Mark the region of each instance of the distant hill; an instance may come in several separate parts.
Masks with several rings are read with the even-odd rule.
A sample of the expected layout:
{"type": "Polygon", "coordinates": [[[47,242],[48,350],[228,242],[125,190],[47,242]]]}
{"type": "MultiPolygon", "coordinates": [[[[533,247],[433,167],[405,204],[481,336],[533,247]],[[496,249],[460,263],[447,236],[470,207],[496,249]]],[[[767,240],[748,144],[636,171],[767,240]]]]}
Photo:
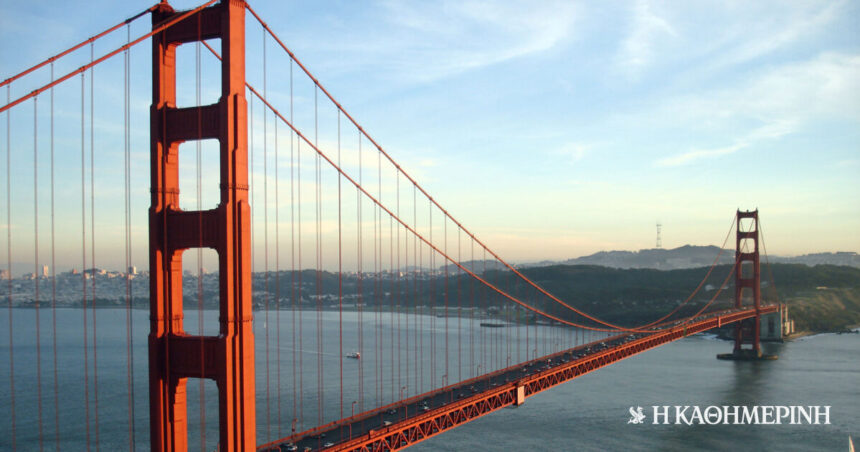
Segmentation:
{"type": "MultiPolygon", "coordinates": [[[[522,270],[526,276],[568,303],[612,322],[628,325],[634,325],[653,320],[660,314],[668,312],[689,295],[705,275],[705,268],[685,269],[665,271],[654,269],[616,269],[598,266],[581,266],[556,265],[545,267],[533,267],[522,270]]],[[[860,269],[846,266],[789,264],[776,263],[762,270],[762,302],[782,301],[789,304],[790,317],[795,320],[797,331],[820,332],[836,332],[860,325],[860,269]]],[[[707,283],[690,304],[679,312],[677,316],[691,315],[715,294],[715,290],[731,271],[731,264],[724,264],[715,268],[707,283]]],[[[729,308],[734,293],[734,282],[730,279],[715,304],[714,308],[729,308]]],[[[491,281],[501,284],[511,279],[507,271],[487,276],[491,281]]],[[[543,308],[560,316],[566,315],[564,310],[544,300],[543,308]]]]}
{"type": "MultiPolygon", "coordinates": [[[[593,265],[623,269],[645,268],[665,270],[670,270],[710,266],[718,254],[720,249],[715,246],[701,246],[685,245],[679,248],[669,249],[645,249],[637,251],[603,251],[587,256],[567,260],[560,263],[568,265],[593,265]]],[[[860,269],[860,255],[855,252],[838,252],[834,253],[818,253],[792,257],[768,256],[770,263],[802,264],[810,266],[822,264],[848,266],[860,269]]],[[[734,250],[726,250],[720,257],[718,264],[732,264],[734,257],[734,250]]]]}
{"type": "Polygon", "coordinates": [[[834,253],[820,253],[808,254],[795,257],[785,257],[775,256],[770,258],[770,262],[775,263],[792,263],[808,265],[808,266],[825,264],[830,265],[839,265],[860,268],[860,254],[853,252],[838,252],[834,253]]]}
{"type": "MultiPolygon", "coordinates": [[[[587,256],[567,260],[562,264],[571,265],[595,265],[620,269],[643,268],[670,270],[710,266],[721,250],[715,246],[698,246],[686,245],[675,249],[645,249],[637,251],[603,251],[587,256]]],[[[726,249],[720,257],[719,264],[732,264],[734,257],[734,252],[726,249]]]]}
{"type": "MultiPolygon", "coordinates": [[[[502,263],[496,260],[472,260],[461,262],[461,265],[468,270],[479,274],[485,271],[498,270],[502,270],[506,268],[502,263]]],[[[449,272],[456,273],[461,269],[457,265],[449,264],[439,267],[439,271],[443,271],[448,270],[449,272]]]]}

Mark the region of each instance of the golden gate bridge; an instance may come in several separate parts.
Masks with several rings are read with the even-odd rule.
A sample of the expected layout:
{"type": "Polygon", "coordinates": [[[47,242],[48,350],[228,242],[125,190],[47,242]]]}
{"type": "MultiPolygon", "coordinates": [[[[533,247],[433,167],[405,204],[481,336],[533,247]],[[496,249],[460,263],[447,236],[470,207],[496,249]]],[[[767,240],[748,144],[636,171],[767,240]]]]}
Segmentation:
{"type": "Polygon", "coordinates": [[[439,203],[342,106],[246,1],[211,1],[181,12],[162,2],[1,82],[8,96],[0,111],[5,117],[6,237],[9,405],[4,410],[9,449],[61,449],[67,440],[63,424],[75,426],[82,450],[140,447],[135,419],[133,306],[135,297],[146,296],[149,309],[148,359],[149,446],[160,451],[205,450],[307,450],[377,451],[401,449],[505,407],[522,405],[528,397],[610,364],[689,335],[734,324],[734,359],[760,359],[760,316],[780,310],[778,304],[762,304],[758,211],[737,211],[719,254],[735,230],[735,260],[710,297],[695,299],[718,266],[720,254],[688,297],[668,312],[643,325],[623,325],[603,319],[559,298],[497,255],[439,203]],[[60,385],[64,369],[58,365],[57,257],[77,261],[75,305],[81,307],[78,344],[84,374],[60,385]],[[125,361],[105,361],[97,308],[107,289],[96,273],[117,249],[123,249],[120,306],[125,312],[124,341],[125,361]],[[147,233],[137,223],[137,138],[143,114],[148,116],[150,194],[147,233]],[[137,75],[129,53],[148,47],[151,52],[151,103],[147,111],[136,101],[137,75]],[[144,241],[149,264],[147,294],[134,293],[133,252],[144,241]],[[33,260],[32,288],[25,296],[12,280],[13,263],[27,253],[33,260]],[[207,407],[207,380],[216,388],[218,438],[206,437],[207,407]],[[32,186],[14,183],[13,159],[32,159],[32,186]],[[62,61],[90,50],[81,67],[55,74],[62,61]],[[125,374],[125,388],[104,388],[106,369],[125,374]],[[96,56],[95,45],[123,33],[126,41],[96,56]],[[207,290],[203,266],[207,259],[217,265],[217,282],[207,290]],[[189,381],[199,382],[199,414],[191,423],[188,410],[195,397],[189,381]],[[217,328],[206,328],[204,306],[218,304],[217,328]],[[132,37],[132,23],[151,17],[149,30],[132,37]],[[21,302],[34,311],[33,323],[19,323],[21,302]],[[733,284],[733,304],[721,307],[718,297],[733,284]],[[61,401],[84,392],[82,406],[64,407],[61,401]],[[17,400],[35,386],[35,409],[17,400]],[[200,423],[198,441],[188,433],[192,423],[200,423]],[[15,352],[21,337],[28,337],[27,350],[15,352]],[[250,62],[250,35],[259,37],[250,62]],[[204,94],[218,93],[215,102],[203,104],[204,94]],[[35,364],[20,358],[21,353],[34,353],[35,364]],[[120,71],[101,70],[121,61],[120,71]],[[97,120],[97,108],[111,110],[97,120]],[[197,326],[185,320],[196,312],[197,326]],[[38,264],[50,259],[50,272],[38,264]],[[125,435],[112,427],[125,423],[125,435]]]}

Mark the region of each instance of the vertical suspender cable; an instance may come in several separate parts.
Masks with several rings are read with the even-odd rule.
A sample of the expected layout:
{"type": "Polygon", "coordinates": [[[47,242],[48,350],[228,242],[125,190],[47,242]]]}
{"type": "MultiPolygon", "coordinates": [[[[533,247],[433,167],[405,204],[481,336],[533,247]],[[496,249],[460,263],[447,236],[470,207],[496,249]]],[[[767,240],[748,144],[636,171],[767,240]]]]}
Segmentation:
{"type": "MultiPolygon", "coordinates": [[[[515,307],[514,313],[514,317],[515,321],[514,326],[516,329],[516,336],[515,340],[516,348],[516,359],[518,363],[522,362],[521,356],[520,327],[522,323],[521,313],[519,307],[515,307]]],[[[517,282],[518,287],[522,287],[522,285],[517,282]]]]}
{"type": "Polygon", "coordinates": [[[85,72],[81,72],[81,77],[81,226],[82,224],[81,237],[82,269],[82,299],[84,354],[85,392],[85,405],[86,439],[87,451],[90,451],[90,432],[89,409],[89,368],[88,351],[89,345],[88,341],[87,308],[86,253],[86,228],[85,177],[85,72]]]}
{"type": "MultiPolygon", "coordinates": [[[[450,380],[449,367],[449,321],[448,317],[449,311],[449,266],[443,259],[444,269],[444,313],[445,319],[444,324],[445,332],[444,337],[445,359],[445,374],[450,380]]],[[[447,219],[443,215],[443,246],[444,254],[448,255],[447,219]]]]}
{"type": "Polygon", "coordinates": [[[768,271],[770,282],[769,286],[771,287],[775,298],[777,303],[779,303],[779,294],[776,287],[771,265],[770,265],[769,261],[763,229],[761,225],[760,221],[757,221],[757,227],[762,241],[762,245],[765,256],[765,260],[768,271]]]}
{"type": "MultiPolygon", "coordinates": [[[[401,353],[402,349],[401,342],[401,312],[403,308],[402,304],[406,301],[402,291],[401,262],[401,252],[400,248],[401,244],[400,235],[401,228],[398,223],[396,238],[397,244],[396,251],[397,255],[396,270],[396,283],[394,290],[397,295],[397,355],[398,377],[398,385],[402,387],[404,384],[401,373],[402,372],[401,363],[401,353]]],[[[396,213],[398,218],[400,218],[400,169],[396,170],[396,213]]],[[[409,358],[407,352],[406,359],[406,382],[408,386],[408,372],[409,358]]],[[[408,319],[407,317],[406,346],[408,352],[408,319]]],[[[406,397],[408,397],[408,387],[406,397]]]]}
{"type": "MultiPolygon", "coordinates": [[[[12,332],[14,323],[12,319],[12,187],[11,180],[12,174],[11,170],[12,142],[10,138],[12,131],[10,118],[13,116],[11,110],[6,112],[6,267],[9,271],[7,278],[8,293],[7,297],[9,312],[9,406],[10,416],[12,423],[12,450],[16,450],[15,399],[15,356],[12,337],[12,332]]],[[[11,83],[6,86],[6,101],[7,105],[11,101],[10,94],[11,83]]]]}
{"type": "MultiPolygon", "coordinates": [[[[480,365],[486,372],[486,345],[484,327],[479,330],[480,349],[481,347],[480,358],[480,365]]],[[[482,316],[486,315],[488,312],[488,301],[484,294],[486,288],[479,286],[481,294],[482,316]]],[[[486,278],[486,253],[484,250],[482,261],[482,277],[486,278]]],[[[480,375],[480,373],[476,371],[476,375],[480,375]]]]}
{"type": "Polygon", "coordinates": [[[39,270],[39,233],[38,210],[38,102],[38,97],[34,97],[33,101],[34,125],[33,129],[34,133],[33,140],[33,167],[34,181],[33,185],[34,195],[33,205],[34,209],[34,282],[35,331],[37,380],[36,382],[37,390],[38,431],[39,441],[39,451],[43,450],[43,430],[42,407],[41,362],[40,314],[40,304],[39,281],[41,277],[39,270]]]}
{"type": "MultiPolygon", "coordinates": [[[[525,361],[529,361],[531,356],[530,347],[530,328],[531,316],[529,312],[524,313],[525,316],[524,327],[526,339],[525,342],[525,361]]],[[[527,292],[530,289],[526,288],[527,292]]]]}
{"type": "MultiPolygon", "coordinates": [[[[54,90],[52,86],[50,93],[50,154],[51,164],[50,168],[51,188],[51,257],[52,315],[53,365],[54,420],[55,426],[55,442],[56,450],[59,452],[59,412],[57,350],[56,303],[56,272],[55,207],[54,146],[54,90]]],[[[52,61],[50,65],[51,78],[52,82],[54,78],[54,64],[52,61]]]]}
{"type": "MultiPolygon", "coordinates": [[[[507,348],[507,340],[509,336],[508,332],[508,328],[499,328],[498,339],[499,337],[499,354],[498,352],[499,367],[502,368],[506,367],[506,354],[509,355],[509,351],[507,348]]],[[[506,324],[509,323],[509,304],[511,304],[504,300],[502,305],[504,312],[500,314],[506,324]]],[[[509,290],[513,293],[513,286],[509,290]]]]}
{"type": "MultiPolygon", "coordinates": [[[[419,296],[418,283],[418,277],[420,273],[420,268],[418,242],[417,236],[413,234],[413,293],[414,311],[413,315],[414,323],[414,331],[415,337],[413,345],[415,349],[414,355],[415,393],[421,393],[423,389],[423,360],[419,354],[419,341],[420,339],[422,353],[423,351],[423,319],[420,314],[422,310],[419,303],[423,303],[419,296]],[[420,319],[422,328],[419,329],[418,322],[420,319]]],[[[417,231],[418,224],[417,219],[416,187],[413,184],[413,228],[417,231]]]]}
{"type": "MultiPolygon", "coordinates": [[[[392,301],[393,289],[387,295],[381,283],[381,291],[383,300],[387,303],[389,318],[388,326],[390,334],[389,343],[390,347],[389,360],[390,377],[389,382],[389,389],[391,393],[391,401],[397,401],[394,397],[397,389],[394,381],[395,363],[393,358],[394,354],[394,342],[393,338],[394,332],[393,306],[392,301]]],[[[392,230],[393,228],[393,218],[389,215],[389,264],[388,269],[390,273],[393,266],[393,244],[392,240],[393,236],[392,230]]],[[[380,224],[380,234],[382,231],[382,224],[380,224]]],[[[380,270],[384,265],[381,261],[380,270]]]]}
{"type": "Polygon", "coordinates": [[[304,399],[303,382],[303,327],[304,321],[303,308],[301,308],[301,303],[303,298],[302,275],[302,208],[301,185],[301,141],[297,141],[296,157],[296,190],[298,207],[297,212],[298,271],[298,299],[300,307],[299,311],[298,334],[299,386],[299,425],[303,426],[304,419],[303,404],[304,399]]]}
{"type": "MultiPolygon", "coordinates": [[[[253,96],[250,96],[248,109],[249,119],[249,130],[248,134],[249,142],[249,190],[251,198],[250,209],[250,222],[251,231],[253,231],[256,224],[254,213],[256,202],[256,194],[254,180],[255,173],[254,168],[254,148],[255,150],[254,139],[255,132],[254,123],[254,109],[253,96]]],[[[254,247],[256,243],[256,234],[251,233],[251,264],[252,284],[251,295],[253,304],[254,291],[253,290],[253,277],[255,269],[254,258],[254,247]]],[[[265,105],[263,105],[264,116],[265,118],[265,105]]]]}
{"type": "MultiPolygon", "coordinates": [[[[255,151],[254,137],[255,133],[253,109],[253,101],[249,106],[249,154],[249,180],[250,206],[250,229],[253,232],[257,224],[255,217],[256,195],[255,182],[254,149],[255,151]]],[[[255,260],[255,247],[257,243],[256,237],[256,233],[251,233],[251,248],[250,252],[251,258],[251,264],[252,286],[251,290],[252,306],[254,302],[253,277],[256,269],[255,260]]],[[[266,108],[264,102],[261,107],[263,110],[264,119],[266,108]]],[[[252,101],[254,96],[249,96],[252,101]]]]}
{"type": "MultiPolygon", "coordinates": [[[[128,436],[128,451],[135,450],[134,435],[133,359],[131,306],[132,302],[131,289],[131,269],[132,263],[131,256],[130,215],[130,49],[126,49],[123,54],[124,58],[123,77],[123,88],[124,170],[124,245],[125,261],[126,321],[127,398],[128,436]]],[[[130,42],[130,26],[127,26],[127,41],[130,42]]],[[[52,160],[52,187],[53,185],[53,158],[52,160]]]]}
{"type": "MultiPolygon", "coordinates": [[[[505,303],[505,324],[508,326],[504,328],[505,342],[505,367],[511,366],[511,307],[510,303],[505,303]]],[[[517,283],[516,279],[513,278],[513,272],[511,275],[511,279],[514,279],[511,283],[511,292],[515,292],[517,283]]]]}
{"type": "MultiPolygon", "coordinates": [[[[430,383],[433,390],[437,388],[435,379],[436,373],[436,367],[435,348],[436,338],[435,321],[436,317],[435,292],[435,277],[436,275],[434,261],[434,250],[428,246],[429,273],[428,275],[430,282],[430,349],[430,383]]],[[[433,244],[432,204],[428,201],[428,221],[429,241],[433,244]]]]}
{"type": "MultiPolygon", "coordinates": [[[[544,345],[546,344],[545,335],[546,331],[538,326],[538,318],[536,315],[534,325],[534,357],[532,358],[537,358],[537,356],[541,355],[540,346],[541,348],[541,335],[544,335],[544,345]]],[[[541,297],[540,293],[535,293],[535,297],[536,304],[539,297],[541,297]]]]}
{"type": "MultiPolygon", "coordinates": [[[[423,338],[424,330],[424,319],[423,317],[425,298],[421,289],[421,273],[423,262],[423,245],[418,245],[418,238],[417,234],[413,234],[413,258],[415,270],[413,277],[413,288],[416,307],[415,328],[415,338],[414,342],[415,352],[415,359],[414,363],[416,378],[416,392],[421,393],[424,389],[424,365],[423,358],[424,342],[423,338]]],[[[418,231],[417,210],[417,193],[416,188],[413,184],[413,226],[415,231],[418,231]]]]}
{"type": "MultiPolygon", "coordinates": [[[[10,399],[11,439],[12,449],[16,450],[16,418],[14,364],[13,330],[12,291],[12,274],[11,247],[12,245],[11,222],[11,142],[10,138],[11,130],[10,123],[11,111],[6,111],[6,193],[7,223],[6,228],[7,234],[7,267],[8,271],[7,282],[8,321],[9,353],[10,399]]],[[[10,93],[11,83],[7,87],[7,105],[10,101],[10,93]]]]}
{"type": "MultiPolygon", "coordinates": [[[[297,348],[296,333],[297,325],[296,314],[299,307],[296,297],[296,288],[295,229],[296,225],[295,218],[295,164],[294,133],[291,129],[290,134],[290,222],[291,228],[290,232],[291,248],[291,273],[290,282],[291,286],[292,346],[292,384],[293,416],[291,424],[291,434],[295,434],[295,427],[298,420],[297,365],[297,355],[299,351],[297,348]]],[[[290,58],[290,121],[293,122],[293,62],[290,58]]]]}
{"type": "MultiPolygon", "coordinates": [[[[491,371],[498,368],[499,337],[499,328],[493,328],[490,332],[490,360],[489,364],[491,371]]],[[[494,313],[493,314],[496,321],[501,320],[501,314],[498,309],[494,309],[494,313]]],[[[499,273],[499,286],[503,285],[503,274],[499,273]]],[[[491,295],[493,299],[493,307],[495,308],[495,296],[491,295]]]]}
{"type": "MultiPolygon", "coordinates": [[[[249,115],[249,131],[248,135],[249,139],[249,191],[251,199],[250,206],[250,226],[252,232],[256,224],[254,213],[255,211],[256,199],[254,161],[254,151],[255,147],[254,142],[255,129],[254,124],[254,115],[253,96],[248,96],[250,97],[248,113],[249,115]]],[[[255,256],[254,248],[256,244],[256,233],[251,233],[251,261],[252,287],[251,291],[252,305],[254,297],[253,282],[253,277],[256,268],[254,260],[255,256]]],[[[265,103],[262,106],[265,118],[265,103]]]]}
{"type": "MultiPolygon", "coordinates": [[[[384,379],[385,377],[383,368],[384,364],[384,339],[382,331],[383,307],[383,301],[384,295],[383,291],[382,270],[384,264],[383,259],[383,232],[382,210],[378,205],[375,206],[376,214],[375,262],[376,272],[376,290],[377,348],[376,353],[380,359],[377,360],[378,370],[378,406],[384,405],[385,398],[384,389],[384,379]]],[[[382,195],[381,172],[381,155],[377,153],[378,196],[381,202],[382,195]]]]}
{"type": "MultiPolygon", "coordinates": [[[[357,283],[358,293],[358,335],[359,355],[364,354],[363,343],[363,283],[362,234],[363,229],[362,218],[361,193],[357,186],[356,190],[357,240],[357,265],[358,279],[357,283]]],[[[359,367],[359,403],[360,411],[364,411],[364,359],[360,358],[358,363],[359,367]]],[[[358,171],[359,185],[362,185],[362,141],[360,131],[358,137],[358,171]]]]}
{"type": "MultiPolygon", "coordinates": [[[[458,348],[457,352],[458,360],[458,381],[463,381],[462,370],[462,308],[461,287],[462,271],[457,267],[456,284],[457,314],[457,330],[458,340],[457,338],[458,348]]],[[[462,229],[458,227],[457,230],[457,258],[458,262],[462,262],[461,245],[461,235],[462,229]]]]}
{"type": "MultiPolygon", "coordinates": [[[[322,231],[320,223],[322,214],[320,204],[321,191],[320,184],[320,155],[315,152],[314,157],[314,198],[316,199],[314,216],[316,217],[316,229],[314,233],[316,237],[316,258],[317,314],[317,425],[323,425],[323,365],[322,358],[323,352],[322,331],[322,231]]],[[[319,150],[319,107],[317,103],[317,88],[314,84],[314,146],[319,150]]]]}
{"type": "MultiPolygon", "coordinates": [[[[339,359],[340,407],[339,418],[344,419],[344,413],[343,364],[344,355],[343,350],[343,283],[342,279],[343,269],[342,238],[342,192],[341,187],[342,177],[338,172],[337,176],[338,180],[338,329],[339,359]]],[[[340,112],[338,109],[337,114],[337,137],[338,165],[341,166],[341,135],[340,112]]]]}
{"type": "Polygon", "coordinates": [[[389,309],[390,352],[390,360],[391,382],[390,386],[392,401],[396,401],[395,393],[402,385],[394,383],[395,371],[395,367],[399,368],[399,361],[394,362],[394,353],[395,343],[394,339],[395,329],[396,328],[394,314],[396,298],[395,293],[395,287],[396,280],[392,277],[394,264],[393,254],[394,252],[394,244],[393,217],[389,215],[389,274],[391,283],[390,286],[390,296],[388,297],[389,309]]]}
{"type": "MultiPolygon", "coordinates": [[[[474,332],[475,328],[474,321],[474,312],[476,307],[475,280],[470,277],[469,310],[470,319],[469,330],[469,345],[470,365],[469,370],[470,375],[475,368],[475,355],[474,332]]],[[[474,258],[474,239],[470,239],[470,246],[471,254],[470,261],[472,264],[472,269],[477,270],[474,258]]]]}
{"type": "Polygon", "coordinates": [[[548,354],[550,351],[550,343],[552,332],[551,324],[544,329],[543,340],[544,338],[544,353],[542,354],[548,354]]]}
{"type": "MultiPolygon", "coordinates": [[[[91,263],[93,272],[91,280],[92,284],[91,295],[92,302],[93,348],[93,363],[94,417],[96,452],[100,449],[98,393],[99,393],[98,382],[97,335],[96,296],[96,274],[95,241],[95,209],[94,196],[95,188],[94,181],[95,177],[94,166],[94,144],[95,140],[94,133],[94,68],[91,68],[90,73],[90,178],[90,217],[91,225],[90,229],[91,239],[91,263]]],[[[94,44],[91,43],[90,47],[91,53],[91,64],[94,60],[94,44]]]]}
{"type": "MultiPolygon", "coordinates": [[[[263,177],[263,204],[264,218],[263,222],[264,236],[264,300],[265,318],[264,327],[266,375],[266,441],[271,440],[271,424],[270,419],[271,415],[270,392],[270,358],[269,321],[269,282],[268,259],[268,176],[267,168],[268,168],[267,142],[268,144],[267,122],[267,113],[268,109],[263,106],[263,168],[264,172],[263,177]]],[[[267,98],[266,36],[265,30],[263,30],[262,43],[262,66],[263,88],[264,98],[267,98]]]]}
{"type": "MultiPolygon", "coordinates": [[[[403,245],[403,264],[408,266],[408,243],[401,243],[401,233],[402,227],[398,224],[397,235],[397,273],[398,283],[396,288],[400,301],[399,305],[398,324],[398,367],[400,364],[400,359],[403,348],[401,342],[400,336],[401,332],[401,320],[400,312],[405,311],[405,333],[405,386],[407,386],[407,398],[409,393],[409,381],[410,377],[409,334],[409,320],[408,299],[404,285],[408,285],[408,281],[404,281],[403,274],[403,269],[401,265],[401,245],[403,245]]],[[[397,215],[400,219],[400,170],[397,168],[396,175],[397,209],[397,215]]],[[[408,240],[407,236],[404,234],[404,241],[408,240]]]]}
{"type": "MultiPolygon", "coordinates": [[[[128,106],[129,112],[127,116],[129,134],[128,143],[127,173],[128,173],[126,193],[126,200],[128,223],[127,229],[128,245],[128,257],[129,265],[133,266],[133,249],[132,245],[133,241],[131,231],[132,218],[131,195],[131,133],[130,92],[131,62],[129,54],[128,88],[127,90],[128,106]]],[[[135,450],[136,438],[136,426],[134,420],[136,419],[134,405],[135,400],[134,355],[134,322],[129,311],[128,347],[129,351],[130,389],[131,412],[130,416],[132,420],[131,435],[132,452],[135,450]]],[[[129,284],[129,291],[128,298],[132,305],[134,300],[133,293],[133,284],[129,284]]],[[[130,31],[128,38],[130,42],[130,31]]]]}
{"type": "Polygon", "coordinates": [[[280,322],[281,301],[280,282],[280,248],[279,233],[280,229],[279,216],[279,184],[278,169],[279,165],[278,142],[278,123],[276,120],[274,123],[274,176],[275,216],[275,275],[276,337],[276,381],[277,403],[277,434],[279,438],[283,437],[282,432],[281,379],[280,322]]]}
{"type": "MultiPolygon", "coordinates": [[[[378,206],[374,205],[373,210],[374,225],[373,230],[373,243],[374,293],[374,336],[375,340],[374,345],[374,370],[375,378],[374,385],[376,396],[376,407],[382,406],[381,395],[382,376],[380,374],[381,345],[380,340],[380,315],[381,303],[380,299],[379,276],[380,273],[379,264],[380,233],[378,232],[380,215],[378,206]]],[[[381,181],[378,185],[378,196],[381,196],[381,181]]]]}

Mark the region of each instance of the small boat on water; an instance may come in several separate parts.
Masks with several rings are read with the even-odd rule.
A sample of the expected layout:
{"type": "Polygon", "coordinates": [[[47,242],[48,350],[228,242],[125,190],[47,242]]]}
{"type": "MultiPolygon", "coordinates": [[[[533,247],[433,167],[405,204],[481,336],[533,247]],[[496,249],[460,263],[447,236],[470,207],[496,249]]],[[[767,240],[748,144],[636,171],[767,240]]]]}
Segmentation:
{"type": "Polygon", "coordinates": [[[504,327],[507,325],[503,323],[483,322],[479,324],[481,327],[500,328],[504,327]]]}
{"type": "Polygon", "coordinates": [[[361,357],[360,353],[355,351],[346,355],[347,358],[358,359],[362,358],[361,357]]]}

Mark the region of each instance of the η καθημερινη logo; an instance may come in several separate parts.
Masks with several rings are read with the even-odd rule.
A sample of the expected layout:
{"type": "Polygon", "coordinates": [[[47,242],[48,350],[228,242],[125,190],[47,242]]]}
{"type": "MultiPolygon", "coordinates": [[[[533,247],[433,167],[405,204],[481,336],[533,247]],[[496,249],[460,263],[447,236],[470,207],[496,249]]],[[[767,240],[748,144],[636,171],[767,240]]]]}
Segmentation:
{"type": "Polygon", "coordinates": [[[628,424],[639,424],[643,423],[646,416],[643,412],[643,407],[637,407],[636,411],[632,406],[628,409],[631,416],[632,417],[628,420],[628,424]]]}

